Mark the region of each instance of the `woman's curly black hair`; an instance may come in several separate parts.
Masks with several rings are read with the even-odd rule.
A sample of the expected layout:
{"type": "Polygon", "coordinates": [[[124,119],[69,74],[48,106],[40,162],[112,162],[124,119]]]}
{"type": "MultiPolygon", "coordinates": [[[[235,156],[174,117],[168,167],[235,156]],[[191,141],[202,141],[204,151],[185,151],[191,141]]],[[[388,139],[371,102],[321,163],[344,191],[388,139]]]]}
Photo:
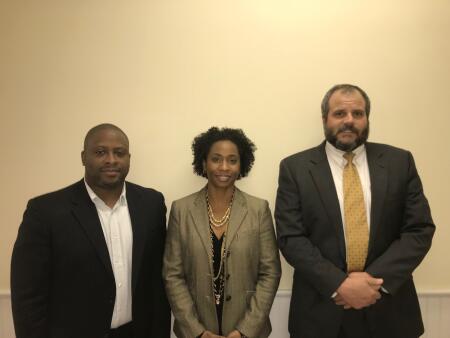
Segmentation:
{"type": "Polygon", "coordinates": [[[191,146],[193,155],[194,156],[192,164],[194,173],[205,178],[206,174],[204,171],[203,162],[206,160],[211,147],[216,141],[228,140],[232,142],[237,146],[240,158],[240,177],[238,178],[247,176],[253,165],[255,160],[254,153],[256,146],[244,133],[242,129],[224,128],[211,127],[205,132],[200,134],[194,138],[191,146]]]}

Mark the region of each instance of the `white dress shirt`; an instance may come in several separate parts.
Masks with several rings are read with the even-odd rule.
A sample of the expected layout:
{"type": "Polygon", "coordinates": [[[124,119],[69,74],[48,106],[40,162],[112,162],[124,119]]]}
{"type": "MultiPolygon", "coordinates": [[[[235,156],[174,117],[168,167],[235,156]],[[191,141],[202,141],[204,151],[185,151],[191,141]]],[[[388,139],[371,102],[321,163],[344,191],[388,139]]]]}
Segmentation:
{"type": "Polygon", "coordinates": [[[131,282],[132,264],[132,253],[133,235],[131,223],[126,197],[126,184],[124,183],[122,192],[113,209],[106,205],[94,192],[85,181],[86,188],[91,199],[96,207],[107,246],[115,280],[116,288],[116,294],[113,314],[111,324],[111,328],[116,328],[129,322],[132,320],[132,286],[131,282]]]}

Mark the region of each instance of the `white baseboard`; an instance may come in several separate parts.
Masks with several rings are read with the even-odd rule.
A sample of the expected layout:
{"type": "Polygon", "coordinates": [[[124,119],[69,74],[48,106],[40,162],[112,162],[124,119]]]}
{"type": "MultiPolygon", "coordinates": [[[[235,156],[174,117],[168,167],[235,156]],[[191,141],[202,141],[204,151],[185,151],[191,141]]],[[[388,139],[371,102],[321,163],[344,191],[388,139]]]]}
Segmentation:
{"type": "MultiPolygon", "coordinates": [[[[450,290],[425,290],[418,293],[426,332],[421,338],[450,338],[450,290]]],[[[288,329],[288,314],[291,290],[278,290],[270,315],[273,328],[271,338],[289,338],[288,329]]],[[[12,320],[9,290],[0,290],[0,338],[15,338],[12,320]]],[[[175,338],[173,333],[171,337],[175,338]]]]}

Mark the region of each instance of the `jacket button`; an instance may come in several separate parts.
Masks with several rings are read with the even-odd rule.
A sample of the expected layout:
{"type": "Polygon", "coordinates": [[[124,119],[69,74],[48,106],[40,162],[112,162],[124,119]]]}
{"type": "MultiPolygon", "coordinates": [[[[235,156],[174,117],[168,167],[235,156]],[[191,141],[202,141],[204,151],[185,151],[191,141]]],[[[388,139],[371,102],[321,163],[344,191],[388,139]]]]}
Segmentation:
{"type": "Polygon", "coordinates": [[[231,296],[229,294],[226,298],[226,301],[230,301],[231,300],[231,296]]]}
{"type": "Polygon", "coordinates": [[[226,280],[228,280],[230,276],[230,274],[227,274],[226,276],[226,280]]]}
{"type": "Polygon", "coordinates": [[[230,251],[227,251],[227,257],[231,256],[230,255],[230,251]]]}

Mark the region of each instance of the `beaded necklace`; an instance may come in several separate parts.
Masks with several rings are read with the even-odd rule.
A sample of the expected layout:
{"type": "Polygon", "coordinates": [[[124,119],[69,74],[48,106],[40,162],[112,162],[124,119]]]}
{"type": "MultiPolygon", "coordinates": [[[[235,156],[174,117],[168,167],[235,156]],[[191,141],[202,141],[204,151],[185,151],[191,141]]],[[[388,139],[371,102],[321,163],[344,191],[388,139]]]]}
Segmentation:
{"type": "MultiPolygon", "coordinates": [[[[224,289],[225,282],[224,273],[224,268],[226,256],[226,250],[227,228],[223,234],[220,253],[220,263],[219,268],[217,274],[213,274],[212,282],[213,286],[213,291],[216,305],[220,304],[224,289]],[[216,282],[218,279],[218,287],[216,287],[216,282]]],[[[212,227],[219,228],[229,223],[230,213],[231,215],[231,209],[234,198],[234,191],[229,205],[223,217],[219,221],[215,217],[212,208],[209,202],[208,194],[206,190],[206,198],[210,228],[210,242],[211,256],[213,260],[213,267],[214,265],[214,260],[217,259],[214,254],[214,247],[213,243],[215,234],[212,227]]]]}

